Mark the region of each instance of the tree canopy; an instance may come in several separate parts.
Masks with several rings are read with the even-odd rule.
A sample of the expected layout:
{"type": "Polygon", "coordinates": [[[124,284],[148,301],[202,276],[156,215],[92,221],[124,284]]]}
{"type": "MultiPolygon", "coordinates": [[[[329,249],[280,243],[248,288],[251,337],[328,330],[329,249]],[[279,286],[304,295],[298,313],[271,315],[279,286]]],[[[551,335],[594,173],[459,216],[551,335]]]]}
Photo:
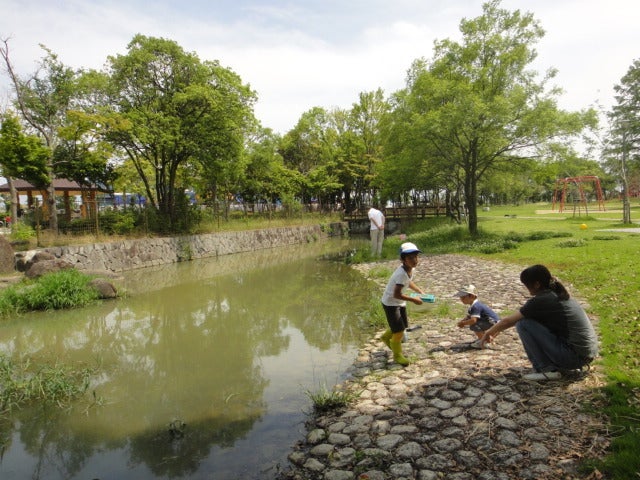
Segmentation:
{"type": "MultiPolygon", "coordinates": [[[[541,75],[531,68],[537,54],[535,47],[545,32],[531,13],[502,9],[499,0],[484,3],[481,16],[460,21],[460,40],[435,40],[432,57],[416,59],[408,70],[405,87],[386,98],[381,89],[360,93],[350,108],[313,107],[302,114],[293,129],[281,136],[261,126],[252,113],[258,95],[236,73],[214,60],[203,61],[170,39],[135,35],[124,53],[108,57],[104,71],[72,71],[47,49],[38,73],[21,80],[11,68],[6,40],[2,52],[16,91],[16,105],[26,137],[34,134],[48,153],[41,178],[49,180],[58,174],[82,183],[114,184],[124,192],[143,195],[166,230],[181,231],[187,189],[212,206],[237,200],[257,203],[342,205],[348,212],[369,202],[411,204],[444,201],[448,212],[460,221],[465,213],[471,233],[477,233],[477,209],[480,202],[500,200],[548,199],[557,175],[602,172],[596,163],[579,155],[573,145],[578,134],[596,125],[596,113],[590,109],[572,112],[559,109],[557,101],[562,92],[552,86],[554,68],[541,75]]],[[[619,103],[611,117],[618,133],[622,124],[626,125],[625,143],[630,165],[636,165],[638,130],[631,130],[629,117],[637,118],[637,90],[638,66],[637,61],[617,88],[619,103]]]]}
{"type": "Polygon", "coordinates": [[[124,152],[128,161],[132,162],[145,187],[146,194],[152,206],[172,224],[176,221],[176,204],[179,200],[178,183],[182,169],[189,167],[196,169],[207,178],[211,191],[215,192],[218,186],[230,181],[237,170],[246,133],[253,122],[252,106],[255,95],[233,72],[220,66],[218,62],[201,62],[195,54],[186,52],[174,41],[137,35],[129,44],[127,54],[111,57],[109,68],[112,115],[115,119],[106,137],[118,148],[124,152]]]}
{"type": "Polygon", "coordinates": [[[48,151],[46,162],[45,174],[49,181],[47,185],[48,197],[49,226],[56,232],[58,225],[55,189],[52,182],[56,171],[55,156],[56,149],[60,144],[60,137],[59,130],[66,124],[68,111],[72,109],[76,85],[77,73],[62,63],[56,54],[43,46],[46,54],[41,61],[40,68],[32,75],[22,79],[17,75],[10,60],[8,40],[3,40],[0,49],[0,53],[14,88],[15,94],[15,105],[27,126],[38,135],[48,151]]]}
{"type": "Polygon", "coordinates": [[[400,94],[406,127],[413,132],[406,135],[412,142],[403,146],[410,157],[428,162],[449,173],[449,178],[459,177],[463,187],[470,232],[477,233],[478,182],[487,175],[498,172],[503,165],[529,158],[539,158],[544,150],[555,141],[561,141],[580,132],[586,125],[595,123],[596,116],[594,111],[564,112],[557,107],[556,98],[560,91],[546,86],[555,73],[552,69],[541,81],[537,80],[535,71],[527,70],[537,54],[533,47],[543,35],[543,30],[530,13],[512,12],[500,8],[498,0],[483,4],[483,15],[473,19],[463,19],[460,24],[462,42],[446,40],[436,42],[432,61],[420,60],[415,62],[408,77],[406,91],[400,94]]]}

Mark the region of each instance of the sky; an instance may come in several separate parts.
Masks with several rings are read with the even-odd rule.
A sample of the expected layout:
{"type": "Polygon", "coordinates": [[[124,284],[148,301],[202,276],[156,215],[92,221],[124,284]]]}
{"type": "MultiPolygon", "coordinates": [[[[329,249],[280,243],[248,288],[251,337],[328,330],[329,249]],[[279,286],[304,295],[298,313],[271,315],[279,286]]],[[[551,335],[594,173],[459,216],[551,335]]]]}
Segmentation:
{"type": "MultiPolygon", "coordinates": [[[[41,44],[55,53],[64,64],[74,68],[103,68],[109,55],[127,54],[127,45],[137,33],[176,41],[184,50],[196,53],[201,60],[216,60],[239,75],[258,94],[255,113],[262,125],[282,134],[294,128],[303,113],[317,106],[325,108],[351,108],[358,100],[359,93],[382,89],[387,97],[405,86],[406,73],[415,59],[432,57],[434,41],[448,39],[460,41],[459,21],[476,17],[482,13],[482,0],[153,0],[0,0],[0,39],[9,39],[10,59],[19,75],[26,76],[35,72],[44,53],[41,44]]],[[[542,75],[551,67],[559,71],[552,84],[564,89],[558,103],[562,109],[579,110],[591,107],[608,110],[614,102],[614,87],[640,55],[640,1],[633,0],[502,0],[501,8],[532,13],[547,34],[536,46],[538,57],[532,67],[542,75]]],[[[4,68],[0,68],[0,110],[9,104],[10,88],[4,68]]]]}

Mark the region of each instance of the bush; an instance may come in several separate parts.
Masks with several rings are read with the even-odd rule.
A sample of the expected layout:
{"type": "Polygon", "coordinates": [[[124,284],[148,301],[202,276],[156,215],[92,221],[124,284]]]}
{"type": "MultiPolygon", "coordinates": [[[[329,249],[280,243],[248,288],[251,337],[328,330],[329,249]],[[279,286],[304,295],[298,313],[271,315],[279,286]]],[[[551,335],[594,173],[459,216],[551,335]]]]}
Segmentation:
{"type": "Polygon", "coordinates": [[[82,235],[89,233],[95,233],[96,228],[96,224],[95,220],[91,219],[80,219],[74,219],[69,222],[63,221],[59,222],[59,231],[61,234],[82,235]]]}
{"type": "Polygon", "coordinates": [[[498,253],[507,250],[517,248],[518,243],[512,240],[504,239],[497,239],[479,244],[471,244],[471,251],[479,251],[480,253],[489,254],[498,253]]]}
{"type": "Polygon", "coordinates": [[[568,240],[561,242],[560,242],[556,245],[561,248],[568,248],[581,247],[586,245],[587,244],[586,240],[582,239],[570,239],[572,240],[568,240]]]}
{"type": "Polygon", "coordinates": [[[0,293],[0,315],[3,316],[37,310],[53,310],[86,306],[98,300],[98,293],[95,289],[88,285],[90,277],[74,269],[68,269],[42,276],[34,282],[26,282],[10,286],[0,293]]]}
{"type": "Polygon", "coordinates": [[[35,237],[36,233],[34,229],[30,226],[25,223],[21,222],[17,222],[12,225],[10,236],[11,241],[19,241],[17,242],[27,241],[35,237]]]}
{"type": "Polygon", "coordinates": [[[539,240],[543,240],[553,238],[560,238],[571,237],[572,235],[571,233],[567,232],[540,231],[539,231],[537,232],[533,232],[529,234],[524,237],[528,240],[532,241],[539,240]]]}
{"type": "Polygon", "coordinates": [[[131,209],[121,211],[117,210],[109,210],[102,212],[99,216],[99,228],[101,233],[108,234],[126,235],[134,231],[136,224],[137,215],[135,211],[131,209]]]}

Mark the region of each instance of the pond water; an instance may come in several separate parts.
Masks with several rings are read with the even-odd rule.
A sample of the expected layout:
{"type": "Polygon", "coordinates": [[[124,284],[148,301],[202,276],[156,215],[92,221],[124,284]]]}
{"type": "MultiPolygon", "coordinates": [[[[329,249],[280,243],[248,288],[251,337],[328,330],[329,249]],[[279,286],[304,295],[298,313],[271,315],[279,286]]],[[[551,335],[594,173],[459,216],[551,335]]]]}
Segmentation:
{"type": "Polygon", "coordinates": [[[347,249],[346,241],[333,240],[316,244],[233,255],[128,272],[119,284],[127,294],[122,298],[79,310],[32,314],[0,323],[0,353],[16,356],[26,355],[35,363],[53,362],[97,367],[98,373],[87,396],[66,409],[37,407],[17,411],[10,420],[0,424],[0,479],[64,479],[139,480],[165,478],[214,479],[273,479],[279,465],[284,465],[293,444],[305,434],[304,422],[312,407],[308,392],[331,387],[342,380],[364,338],[372,334],[366,318],[370,303],[370,288],[365,279],[341,262],[327,260],[326,255],[347,249]]]}

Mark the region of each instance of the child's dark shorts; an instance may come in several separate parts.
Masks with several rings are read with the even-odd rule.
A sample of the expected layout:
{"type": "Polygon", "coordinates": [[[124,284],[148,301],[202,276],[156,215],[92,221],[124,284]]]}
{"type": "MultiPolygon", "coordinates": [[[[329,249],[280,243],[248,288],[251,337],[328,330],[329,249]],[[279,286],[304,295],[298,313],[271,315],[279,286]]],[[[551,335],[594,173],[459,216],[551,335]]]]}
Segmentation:
{"type": "Polygon", "coordinates": [[[490,320],[479,318],[474,325],[470,325],[470,330],[477,332],[485,331],[492,327],[492,326],[496,324],[490,321],[490,320]]]}
{"type": "Polygon", "coordinates": [[[408,322],[407,311],[406,307],[402,306],[389,306],[382,304],[384,310],[386,315],[388,324],[392,333],[396,333],[404,331],[408,326],[408,322]]]}

